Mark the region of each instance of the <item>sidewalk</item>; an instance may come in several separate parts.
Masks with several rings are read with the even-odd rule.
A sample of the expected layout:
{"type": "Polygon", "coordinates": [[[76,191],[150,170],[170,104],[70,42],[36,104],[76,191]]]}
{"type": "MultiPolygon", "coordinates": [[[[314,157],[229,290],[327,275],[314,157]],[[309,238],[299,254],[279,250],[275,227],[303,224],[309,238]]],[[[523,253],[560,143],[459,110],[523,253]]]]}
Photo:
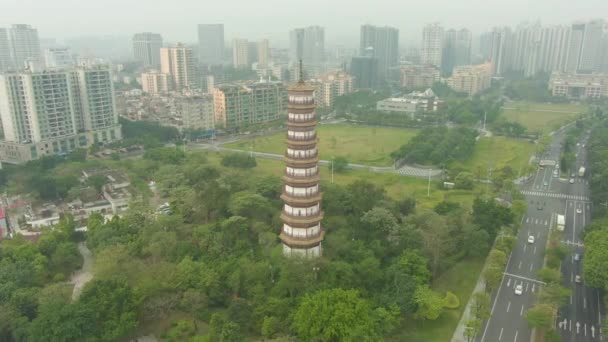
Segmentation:
{"type": "Polygon", "coordinates": [[[473,298],[472,294],[478,292],[485,291],[485,282],[483,279],[483,273],[487,266],[487,257],[475,287],[470,296],[466,306],[463,312],[460,320],[455,330],[451,339],[451,342],[467,342],[466,338],[464,335],[466,328],[466,323],[470,320],[471,316],[471,309],[473,298]]]}

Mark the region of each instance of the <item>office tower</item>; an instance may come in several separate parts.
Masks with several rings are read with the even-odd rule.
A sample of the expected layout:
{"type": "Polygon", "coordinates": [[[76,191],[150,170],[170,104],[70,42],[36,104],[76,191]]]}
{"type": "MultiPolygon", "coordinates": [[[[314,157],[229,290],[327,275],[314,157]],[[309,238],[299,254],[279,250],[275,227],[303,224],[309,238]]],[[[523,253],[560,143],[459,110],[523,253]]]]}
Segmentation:
{"type": "Polygon", "coordinates": [[[374,57],[368,55],[364,56],[353,57],[351,61],[350,73],[355,79],[355,88],[360,89],[372,89],[377,86],[378,82],[378,60],[374,57]]]}
{"type": "Polygon", "coordinates": [[[432,65],[437,67],[441,67],[442,52],[443,42],[443,28],[437,23],[426,25],[423,29],[422,39],[421,58],[421,64],[427,64],[432,65]]]}
{"type": "Polygon", "coordinates": [[[163,44],[162,36],[160,34],[147,32],[137,33],[132,38],[134,58],[145,67],[154,67],[158,68],[160,65],[160,50],[163,44]]]}
{"type": "Polygon", "coordinates": [[[233,68],[241,68],[248,67],[249,55],[249,42],[245,39],[233,39],[233,51],[232,55],[233,59],[233,68]]]}
{"type": "Polygon", "coordinates": [[[325,45],[324,28],[317,26],[310,26],[310,27],[294,29],[290,33],[290,62],[293,64],[297,64],[301,59],[307,70],[308,70],[313,74],[317,74],[322,71],[324,64],[325,45]]]}
{"type": "Polygon", "coordinates": [[[283,84],[279,82],[246,82],[248,83],[226,84],[217,86],[214,90],[215,119],[216,125],[220,125],[227,129],[233,129],[259,123],[267,122],[277,120],[286,115],[287,107],[287,90],[283,84]]]}
{"type": "Polygon", "coordinates": [[[261,39],[257,44],[257,58],[258,68],[265,68],[269,66],[270,52],[269,41],[266,39],[261,39]]]}
{"type": "Polygon", "coordinates": [[[9,41],[12,61],[14,66],[18,70],[23,69],[25,66],[27,61],[40,62],[42,61],[40,44],[37,30],[29,25],[21,24],[11,25],[9,32],[9,41]]]}
{"type": "Polygon", "coordinates": [[[208,65],[221,65],[224,61],[224,24],[198,24],[199,60],[199,64],[208,65]]]}
{"type": "Polygon", "coordinates": [[[44,50],[44,63],[47,68],[64,68],[69,67],[74,65],[74,60],[70,52],[69,48],[65,47],[58,47],[54,48],[49,48],[44,50]]]}
{"type": "Polygon", "coordinates": [[[192,49],[186,47],[179,42],[176,46],[167,48],[161,48],[161,54],[160,58],[161,66],[161,72],[167,74],[171,75],[173,87],[179,91],[191,87],[195,84],[196,80],[192,49]]]}
{"type": "Polygon", "coordinates": [[[507,27],[502,28],[495,28],[492,32],[491,61],[493,68],[493,74],[498,76],[503,75],[507,71],[511,69],[511,55],[512,51],[511,46],[511,40],[512,31],[507,27]]]}
{"type": "Polygon", "coordinates": [[[256,42],[248,42],[247,45],[247,64],[249,68],[252,64],[259,62],[258,61],[258,43],[256,42]]]}
{"type": "Polygon", "coordinates": [[[8,70],[12,67],[10,48],[8,37],[8,31],[4,28],[0,28],[0,72],[8,70]]]}
{"type": "Polygon", "coordinates": [[[285,164],[284,186],[281,198],[284,203],[281,218],[283,225],[279,236],[283,244],[283,253],[287,256],[299,256],[311,258],[322,256],[322,243],[325,233],[321,226],[323,215],[321,208],[322,193],[319,186],[320,178],[319,174],[317,141],[314,92],[315,88],[306,84],[301,78],[298,83],[289,88],[289,95],[287,127],[287,147],[285,155],[285,164]]]}
{"type": "Polygon", "coordinates": [[[47,155],[67,153],[77,148],[85,148],[94,143],[108,143],[121,139],[121,131],[116,111],[113,84],[109,68],[102,65],[90,68],[77,68],[65,70],[47,70],[43,72],[19,72],[0,74],[0,115],[4,132],[4,140],[0,142],[0,160],[12,163],[22,163],[47,155]]]}
{"type": "Polygon", "coordinates": [[[471,48],[472,36],[470,31],[466,29],[456,30],[453,29],[445,31],[443,40],[442,63],[441,69],[444,74],[450,75],[455,66],[467,65],[471,64],[471,48]]]}
{"type": "Polygon", "coordinates": [[[363,55],[367,51],[372,51],[372,50],[365,50],[371,47],[373,49],[374,56],[377,60],[378,66],[378,80],[384,80],[388,77],[389,69],[398,65],[399,59],[399,49],[398,40],[399,32],[396,28],[385,26],[386,27],[381,27],[370,25],[362,25],[360,32],[360,54],[363,55]]]}
{"type": "Polygon", "coordinates": [[[152,71],[145,72],[141,74],[142,89],[145,92],[152,95],[160,94],[169,92],[172,88],[172,79],[170,75],[165,73],[162,73],[156,70],[150,70],[152,71]]]}

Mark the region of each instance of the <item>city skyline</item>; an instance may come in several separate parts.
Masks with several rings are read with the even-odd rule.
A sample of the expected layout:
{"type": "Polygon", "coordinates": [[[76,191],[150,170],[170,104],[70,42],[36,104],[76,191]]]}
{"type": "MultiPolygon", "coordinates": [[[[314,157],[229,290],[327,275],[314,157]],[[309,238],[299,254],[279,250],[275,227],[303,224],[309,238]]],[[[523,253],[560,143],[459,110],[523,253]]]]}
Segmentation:
{"type": "Polygon", "coordinates": [[[17,23],[26,23],[38,28],[42,38],[66,39],[90,35],[113,36],[129,36],[137,32],[160,32],[168,42],[197,42],[197,25],[203,23],[223,23],[226,29],[226,42],[238,37],[254,40],[267,38],[273,41],[273,46],[284,47],[288,45],[288,31],[298,27],[318,25],[326,29],[327,43],[331,45],[339,42],[349,45],[357,45],[359,26],[367,24],[399,28],[401,42],[418,45],[423,26],[431,22],[438,22],[446,27],[461,28],[466,27],[475,34],[490,30],[495,26],[513,26],[525,21],[532,22],[539,20],[543,25],[568,24],[577,20],[590,20],[598,18],[597,13],[608,13],[608,3],[598,0],[589,0],[584,3],[563,3],[568,12],[546,14],[547,8],[560,8],[560,4],[547,0],[530,4],[524,0],[489,6],[474,0],[459,4],[454,9],[449,2],[442,0],[427,4],[418,4],[416,17],[406,18],[399,9],[411,9],[411,5],[397,5],[384,0],[372,6],[340,6],[341,1],[329,4],[315,0],[311,1],[328,10],[319,12],[312,5],[307,8],[290,9],[273,0],[252,3],[244,2],[231,2],[214,5],[214,11],[209,11],[196,2],[180,1],[192,6],[177,6],[173,3],[159,3],[147,8],[137,8],[137,12],[127,10],[130,4],[111,0],[102,4],[74,4],[65,0],[53,2],[53,6],[39,4],[15,3],[0,11],[0,28],[17,23]],[[73,29],[72,20],[48,20],[48,18],[80,18],[78,34],[73,29]],[[484,14],[477,16],[475,20],[465,20],[473,11],[484,14]],[[274,13],[272,17],[252,16],[252,13],[274,13]],[[165,16],[182,18],[174,23],[161,18],[165,16]],[[110,26],[107,22],[105,12],[115,18],[110,26]],[[206,12],[205,18],[200,18],[198,8],[206,12]],[[337,12],[341,13],[339,23],[334,19],[337,12]],[[277,13],[277,8],[284,8],[283,13],[277,13]]]}

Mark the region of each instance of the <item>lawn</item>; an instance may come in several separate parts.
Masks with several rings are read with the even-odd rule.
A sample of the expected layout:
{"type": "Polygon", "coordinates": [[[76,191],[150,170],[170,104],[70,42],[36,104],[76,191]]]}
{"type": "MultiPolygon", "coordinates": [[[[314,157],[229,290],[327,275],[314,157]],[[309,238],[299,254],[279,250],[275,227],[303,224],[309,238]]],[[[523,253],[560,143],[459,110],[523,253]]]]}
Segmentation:
{"type": "MultiPolygon", "coordinates": [[[[347,158],[350,163],[379,166],[390,166],[393,162],[389,154],[411,139],[418,132],[413,129],[374,127],[343,124],[335,125],[318,125],[317,130],[319,137],[319,149],[321,159],[329,160],[333,157],[342,156],[347,158]]],[[[279,133],[274,135],[236,142],[224,145],[223,147],[243,150],[281,154],[285,152],[285,133],[279,133]]]]}
{"type": "Polygon", "coordinates": [[[469,160],[465,162],[462,166],[467,169],[475,175],[480,167],[483,172],[482,177],[486,177],[487,173],[488,167],[492,167],[492,169],[496,170],[508,165],[516,172],[524,168],[528,165],[529,159],[535,150],[535,144],[523,139],[515,139],[502,137],[481,138],[477,143],[473,154],[469,160]]]}
{"type": "Polygon", "coordinates": [[[568,122],[573,120],[586,110],[586,106],[568,103],[564,104],[533,103],[523,102],[514,102],[506,104],[503,115],[507,120],[517,122],[522,124],[531,132],[549,132],[568,122]]]}
{"type": "Polygon", "coordinates": [[[457,263],[435,280],[432,288],[441,293],[448,291],[455,293],[459,298],[461,305],[458,309],[444,311],[437,320],[424,322],[411,320],[406,320],[399,333],[387,340],[396,341],[421,342],[437,342],[450,341],[454,331],[460,319],[465,306],[476,284],[479,275],[483,267],[484,259],[480,258],[477,259],[466,259],[457,263]]]}

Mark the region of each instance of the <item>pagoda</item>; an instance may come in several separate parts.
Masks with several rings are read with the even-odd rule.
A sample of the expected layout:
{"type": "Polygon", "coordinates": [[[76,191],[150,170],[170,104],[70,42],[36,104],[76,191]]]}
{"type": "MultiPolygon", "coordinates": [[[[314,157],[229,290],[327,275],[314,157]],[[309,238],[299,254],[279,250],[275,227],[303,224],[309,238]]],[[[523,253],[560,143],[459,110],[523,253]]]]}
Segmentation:
{"type": "Polygon", "coordinates": [[[286,145],[287,149],[284,158],[286,164],[283,189],[281,197],[284,203],[281,218],[283,222],[282,230],[279,236],[283,244],[283,251],[285,256],[319,257],[322,253],[322,243],[325,233],[321,226],[323,215],[321,208],[322,193],[319,186],[320,178],[318,162],[318,155],[316,127],[316,119],[314,95],[315,88],[305,83],[303,79],[302,63],[300,61],[300,74],[299,81],[288,88],[288,111],[286,145]]]}

